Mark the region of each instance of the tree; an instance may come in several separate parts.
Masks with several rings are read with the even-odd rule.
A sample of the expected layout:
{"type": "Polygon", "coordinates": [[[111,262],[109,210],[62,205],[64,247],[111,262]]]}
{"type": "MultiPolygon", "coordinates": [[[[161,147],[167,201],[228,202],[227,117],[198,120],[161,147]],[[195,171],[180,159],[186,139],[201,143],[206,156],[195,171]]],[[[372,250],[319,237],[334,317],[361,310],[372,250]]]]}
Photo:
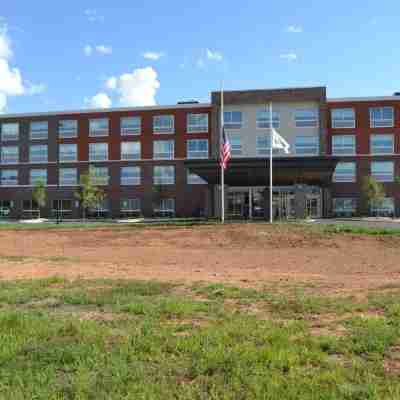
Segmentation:
{"type": "Polygon", "coordinates": [[[47,189],[45,184],[43,180],[39,180],[37,181],[36,181],[34,186],[32,195],[38,206],[39,210],[38,218],[40,219],[41,213],[40,214],[40,209],[44,207],[46,205],[47,199],[47,189]]]}
{"type": "Polygon", "coordinates": [[[86,209],[97,208],[101,203],[105,197],[104,191],[93,184],[93,177],[89,174],[83,174],[80,179],[80,185],[79,190],[75,193],[75,197],[79,200],[82,208],[83,214],[83,219],[86,219],[86,209]]]}
{"type": "Polygon", "coordinates": [[[385,196],[385,192],[384,185],[371,176],[364,177],[362,188],[364,194],[367,200],[368,206],[371,210],[372,207],[377,209],[383,204],[385,196]]]}

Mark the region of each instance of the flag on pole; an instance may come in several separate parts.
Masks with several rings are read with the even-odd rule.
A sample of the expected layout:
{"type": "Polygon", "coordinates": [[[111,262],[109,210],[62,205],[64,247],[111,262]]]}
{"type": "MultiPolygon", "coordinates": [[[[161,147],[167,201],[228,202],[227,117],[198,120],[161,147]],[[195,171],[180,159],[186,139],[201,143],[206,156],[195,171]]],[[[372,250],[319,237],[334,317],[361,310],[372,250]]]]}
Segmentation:
{"type": "Polygon", "coordinates": [[[288,143],[273,127],[272,129],[272,149],[283,149],[286,154],[289,154],[290,145],[288,143]]]}
{"type": "Polygon", "coordinates": [[[227,169],[228,162],[231,157],[231,148],[228,136],[225,131],[224,126],[222,129],[222,140],[220,150],[220,166],[221,166],[223,170],[227,169]]]}

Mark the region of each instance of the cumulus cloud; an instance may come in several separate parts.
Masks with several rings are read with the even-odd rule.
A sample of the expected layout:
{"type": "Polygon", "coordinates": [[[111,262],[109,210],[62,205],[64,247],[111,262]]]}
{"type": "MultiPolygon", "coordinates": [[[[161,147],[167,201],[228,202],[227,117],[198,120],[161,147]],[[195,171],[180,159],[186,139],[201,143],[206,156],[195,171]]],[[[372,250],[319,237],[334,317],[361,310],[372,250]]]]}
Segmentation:
{"type": "Polygon", "coordinates": [[[87,107],[92,108],[98,109],[99,108],[107,108],[111,107],[112,103],[112,102],[109,96],[105,93],[98,93],[98,94],[94,96],[91,98],[85,98],[85,103],[87,107]]]}
{"type": "Polygon", "coordinates": [[[118,77],[111,77],[106,82],[106,88],[118,92],[120,104],[124,106],[147,106],[156,104],[155,96],[160,86],[157,73],[152,67],[137,68],[131,73],[125,73],[118,77]]]}
{"type": "Polygon", "coordinates": [[[86,9],[84,12],[89,22],[104,22],[105,18],[102,14],[101,16],[96,9],[86,9]]]}
{"type": "Polygon", "coordinates": [[[100,54],[104,55],[108,55],[112,54],[112,48],[107,46],[101,45],[99,45],[95,47],[96,51],[100,54]]]}
{"type": "Polygon", "coordinates": [[[92,46],[90,45],[86,45],[83,49],[84,54],[89,57],[95,53],[102,55],[108,55],[112,54],[112,48],[108,46],[102,45],[92,46]]]}
{"type": "Polygon", "coordinates": [[[302,26],[295,25],[291,25],[286,28],[286,32],[291,33],[302,33],[303,31],[303,30],[302,26]]]}
{"type": "Polygon", "coordinates": [[[280,57],[281,59],[285,59],[289,61],[296,61],[298,57],[297,58],[297,54],[293,53],[284,53],[286,54],[281,54],[280,57]]]}
{"type": "Polygon", "coordinates": [[[145,59],[156,61],[160,59],[160,58],[164,56],[164,53],[162,52],[148,51],[142,54],[145,59]]]}
{"type": "Polygon", "coordinates": [[[223,60],[223,55],[222,53],[217,51],[213,51],[207,48],[206,50],[207,58],[207,59],[220,62],[221,61],[223,60]]]}
{"type": "Polygon", "coordinates": [[[29,82],[28,84],[27,93],[31,95],[36,95],[44,93],[47,89],[47,85],[43,83],[35,84],[29,82]]]}

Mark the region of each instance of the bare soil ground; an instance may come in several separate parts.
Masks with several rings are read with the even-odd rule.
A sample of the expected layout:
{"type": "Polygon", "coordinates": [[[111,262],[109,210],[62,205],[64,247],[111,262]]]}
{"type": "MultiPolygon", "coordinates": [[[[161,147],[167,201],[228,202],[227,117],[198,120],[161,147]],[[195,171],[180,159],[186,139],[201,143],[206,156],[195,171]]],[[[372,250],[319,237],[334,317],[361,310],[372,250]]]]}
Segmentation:
{"type": "Polygon", "coordinates": [[[184,228],[130,228],[87,230],[72,229],[68,230],[0,231],[0,279],[7,280],[27,278],[42,278],[55,275],[70,278],[111,278],[190,282],[219,282],[240,286],[259,286],[278,282],[296,285],[300,283],[316,287],[319,291],[333,295],[361,293],[369,289],[400,284],[400,237],[361,236],[346,234],[329,234],[297,226],[254,224],[239,224],[222,226],[200,226],[184,228]]]}

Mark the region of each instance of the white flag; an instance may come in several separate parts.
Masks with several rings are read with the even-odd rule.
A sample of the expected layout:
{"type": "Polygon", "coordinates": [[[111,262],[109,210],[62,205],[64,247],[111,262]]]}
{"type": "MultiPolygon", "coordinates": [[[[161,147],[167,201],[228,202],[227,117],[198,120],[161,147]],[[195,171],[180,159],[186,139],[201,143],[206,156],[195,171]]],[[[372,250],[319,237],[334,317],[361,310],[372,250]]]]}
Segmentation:
{"type": "Polygon", "coordinates": [[[290,145],[288,143],[275,129],[272,129],[272,149],[283,149],[286,154],[289,154],[290,145]]]}

